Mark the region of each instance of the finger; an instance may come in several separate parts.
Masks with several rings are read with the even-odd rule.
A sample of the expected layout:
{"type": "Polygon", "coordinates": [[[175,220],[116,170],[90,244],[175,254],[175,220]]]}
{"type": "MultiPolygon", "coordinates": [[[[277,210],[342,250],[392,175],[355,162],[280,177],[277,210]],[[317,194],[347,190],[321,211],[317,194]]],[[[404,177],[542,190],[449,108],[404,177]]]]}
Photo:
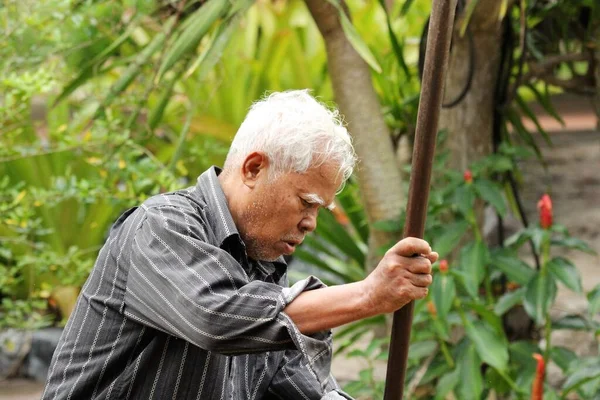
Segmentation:
{"type": "Polygon", "coordinates": [[[432,263],[428,258],[420,256],[421,257],[411,257],[409,258],[405,257],[403,262],[406,267],[405,268],[409,271],[414,274],[430,274],[432,271],[432,263]]]}
{"type": "Polygon", "coordinates": [[[425,288],[431,285],[433,278],[431,274],[413,274],[411,278],[411,283],[415,286],[421,288],[425,288]]]}
{"type": "Polygon", "coordinates": [[[423,256],[430,260],[430,261],[432,264],[436,262],[439,258],[439,254],[437,252],[433,252],[433,251],[428,254],[424,255],[423,256]]]}
{"type": "Polygon", "coordinates": [[[414,299],[423,299],[423,298],[427,297],[428,292],[428,288],[426,287],[416,287],[414,293],[414,299]]]}
{"type": "Polygon", "coordinates": [[[415,254],[428,254],[431,252],[431,248],[425,240],[417,238],[412,237],[408,237],[401,240],[388,251],[405,257],[413,256],[415,254]]]}

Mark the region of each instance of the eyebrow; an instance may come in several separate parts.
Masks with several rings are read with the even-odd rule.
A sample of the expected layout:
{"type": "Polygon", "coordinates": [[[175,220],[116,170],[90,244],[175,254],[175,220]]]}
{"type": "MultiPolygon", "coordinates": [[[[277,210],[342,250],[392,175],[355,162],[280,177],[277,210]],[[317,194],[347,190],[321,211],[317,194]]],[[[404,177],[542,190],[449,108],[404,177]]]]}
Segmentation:
{"type": "Polygon", "coordinates": [[[333,202],[328,205],[325,205],[325,201],[318,195],[314,193],[305,193],[307,194],[301,194],[304,199],[304,200],[312,204],[318,204],[325,207],[329,210],[333,210],[335,208],[335,204],[333,202]]]}

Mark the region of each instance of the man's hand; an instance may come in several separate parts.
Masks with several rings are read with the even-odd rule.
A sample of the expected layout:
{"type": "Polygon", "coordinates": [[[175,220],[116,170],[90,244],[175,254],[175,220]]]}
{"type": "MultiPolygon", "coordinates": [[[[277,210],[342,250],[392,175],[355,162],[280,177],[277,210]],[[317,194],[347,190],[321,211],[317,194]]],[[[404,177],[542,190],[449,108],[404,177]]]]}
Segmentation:
{"type": "Polygon", "coordinates": [[[438,254],[434,252],[426,241],[417,238],[409,237],[400,241],[386,252],[383,258],[376,268],[363,282],[369,304],[375,314],[388,313],[395,311],[413,300],[424,298],[428,292],[428,287],[432,282],[432,265],[438,258],[438,254]]]}

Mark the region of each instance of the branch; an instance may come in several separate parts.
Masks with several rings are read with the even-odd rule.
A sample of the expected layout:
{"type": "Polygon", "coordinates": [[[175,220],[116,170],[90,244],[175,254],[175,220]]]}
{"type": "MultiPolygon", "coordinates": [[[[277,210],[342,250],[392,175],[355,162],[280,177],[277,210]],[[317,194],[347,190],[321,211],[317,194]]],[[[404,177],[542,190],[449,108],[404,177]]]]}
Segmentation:
{"type": "Polygon", "coordinates": [[[552,75],[538,77],[547,83],[561,88],[567,91],[583,95],[590,96],[595,96],[595,91],[592,84],[586,79],[582,77],[578,76],[574,78],[566,80],[560,79],[552,75]]]}
{"type": "MultiPolygon", "coordinates": [[[[590,55],[582,53],[568,53],[545,58],[544,60],[537,63],[529,63],[529,72],[522,75],[519,81],[512,84],[509,93],[513,93],[521,83],[528,82],[534,79],[541,79],[550,83],[548,79],[555,67],[565,62],[590,61],[590,55]]],[[[563,87],[560,83],[555,86],[563,87]]],[[[557,78],[556,81],[560,81],[557,78]]]]}

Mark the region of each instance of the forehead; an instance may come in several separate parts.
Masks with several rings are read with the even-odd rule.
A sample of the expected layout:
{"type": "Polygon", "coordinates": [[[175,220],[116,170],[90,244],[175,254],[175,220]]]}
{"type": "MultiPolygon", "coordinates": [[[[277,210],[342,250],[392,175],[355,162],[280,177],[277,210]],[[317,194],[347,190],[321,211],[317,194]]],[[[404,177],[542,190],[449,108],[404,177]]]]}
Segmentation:
{"type": "Polygon", "coordinates": [[[331,163],[327,163],[317,167],[309,168],[306,172],[302,173],[291,172],[286,174],[282,177],[291,186],[301,192],[308,193],[314,193],[327,201],[332,200],[339,187],[341,186],[343,177],[339,170],[339,166],[331,163]]]}

